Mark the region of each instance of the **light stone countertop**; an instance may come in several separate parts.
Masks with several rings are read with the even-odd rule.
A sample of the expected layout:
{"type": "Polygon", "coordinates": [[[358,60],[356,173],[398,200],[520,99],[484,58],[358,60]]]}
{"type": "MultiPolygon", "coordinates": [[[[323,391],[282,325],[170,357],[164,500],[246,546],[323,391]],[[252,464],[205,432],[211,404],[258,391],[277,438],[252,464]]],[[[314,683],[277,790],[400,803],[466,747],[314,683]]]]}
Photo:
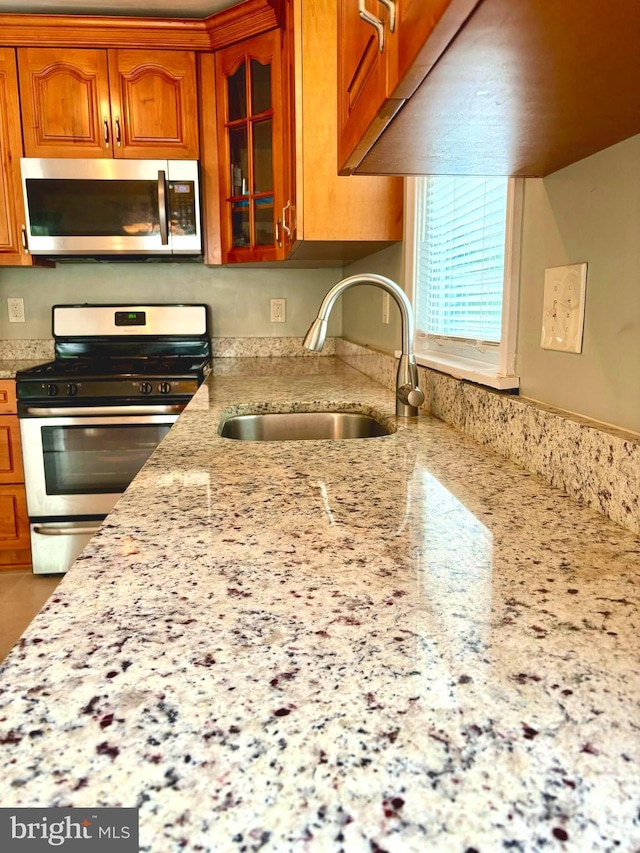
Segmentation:
{"type": "Polygon", "coordinates": [[[3,806],[139,806],[141,851],[238,851],[336,853],[494,853],[498,851],[637,851],[640,847],[639,539],[428,415],[401,425],[394,435],[362,441],[250,443],[221,439],[216,430],[224,411],[288,408],[295,401],[320,408],[348,401],[393,418],[393,394],[336,359],[261,359],[218,359],[208,379],[10,655],[0,675],[0,798],[3,806]]]}
{"type": "Polygon", "coordinates": [[[45,358],[35,359],[17,359],[5,358],[0,360],[0,379],[14,379],[18,371],[31,368],[49,360],[45,358]]]}

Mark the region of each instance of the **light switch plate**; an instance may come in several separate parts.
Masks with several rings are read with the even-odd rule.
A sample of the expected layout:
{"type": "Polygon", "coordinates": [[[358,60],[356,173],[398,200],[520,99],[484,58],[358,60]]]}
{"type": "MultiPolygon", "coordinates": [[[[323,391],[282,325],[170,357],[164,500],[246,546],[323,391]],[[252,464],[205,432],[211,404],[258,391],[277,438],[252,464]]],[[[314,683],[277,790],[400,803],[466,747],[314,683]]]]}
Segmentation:
{"type": "Polygon", "coordinates": [[[576,353],[582,352],[587,270],[587,262],[545,269],[541,348],[576,353]]]}

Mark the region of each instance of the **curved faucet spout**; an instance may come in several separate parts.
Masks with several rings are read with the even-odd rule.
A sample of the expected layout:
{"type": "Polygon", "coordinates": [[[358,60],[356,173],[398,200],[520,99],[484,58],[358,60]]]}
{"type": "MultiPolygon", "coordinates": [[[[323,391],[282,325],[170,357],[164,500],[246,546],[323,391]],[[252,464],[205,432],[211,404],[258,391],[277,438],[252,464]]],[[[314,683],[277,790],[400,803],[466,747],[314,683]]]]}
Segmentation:
{"type": "Polygon", "coordinates": [[[326,294],[320,306],[317,317],[309,328],[303,343],[306,348],[313,351],[321,351],[325,341],[329,316],[336,301],[346,290],[355,285],[365,284],[377,286],[389,293],[393,297],[401,312],[402,344],[402,354],[398,368],[396,383],[396,414],[405,417],[412,417],[418,415],[418,408],[424,401],[424,395],[418,384],[417,367],[413,350],[414,326],[414,318],[412,306],[403,290],[392,280],[378,274],[363,274],[346,277],[333,286],[326,294]]]}

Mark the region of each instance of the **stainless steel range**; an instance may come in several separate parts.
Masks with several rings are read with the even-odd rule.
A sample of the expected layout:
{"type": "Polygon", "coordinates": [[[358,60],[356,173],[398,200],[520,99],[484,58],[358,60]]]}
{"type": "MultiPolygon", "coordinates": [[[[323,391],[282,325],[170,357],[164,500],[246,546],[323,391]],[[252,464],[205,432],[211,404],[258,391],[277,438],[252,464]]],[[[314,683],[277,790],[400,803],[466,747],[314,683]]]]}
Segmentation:
{"type": "Polygon", "coordinates": [[[52,308],[55,360],[17,373],[17,393],[34,574],[63,573],[67,570],[182,411],[203,380],[210,364],[210,337],[207,307],[203,305],[57,305],[52,308]]]}

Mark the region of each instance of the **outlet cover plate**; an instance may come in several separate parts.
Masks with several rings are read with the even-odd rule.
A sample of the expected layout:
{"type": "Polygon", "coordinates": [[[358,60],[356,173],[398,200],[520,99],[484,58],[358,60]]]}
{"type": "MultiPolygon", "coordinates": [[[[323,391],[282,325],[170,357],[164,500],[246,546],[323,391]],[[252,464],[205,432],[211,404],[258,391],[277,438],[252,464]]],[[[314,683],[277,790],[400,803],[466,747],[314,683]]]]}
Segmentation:
{"type": "Polygon", "coordinates": [[[270,316],[271,322],[280,323],[286,322],[286,298],[272,298],[270,301],[270,316]]]}
{"type": "Polygon", "coordinates": [[[587,262],[545,269],[543,313],[541,341],[540,346],[546,349],[577,353],[582,352],[582,343],[584,323],[587,270],[587,262]]]}

